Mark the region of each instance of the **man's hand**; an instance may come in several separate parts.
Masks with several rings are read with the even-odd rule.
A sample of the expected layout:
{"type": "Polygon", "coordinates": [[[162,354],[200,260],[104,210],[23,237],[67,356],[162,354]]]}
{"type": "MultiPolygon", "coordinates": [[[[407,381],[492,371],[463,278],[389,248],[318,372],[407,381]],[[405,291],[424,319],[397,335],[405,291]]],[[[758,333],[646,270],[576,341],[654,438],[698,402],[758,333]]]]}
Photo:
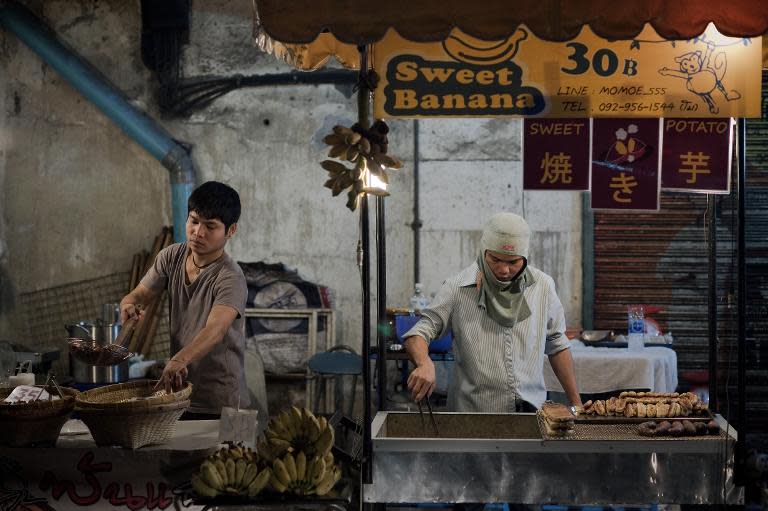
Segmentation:
{"type": "Polygon", "coordinates": [[[128,303],[123,304],[121,303],[120,307],[120,311],[121,323],[125,324],[128,320],[135,319],[140,319],[144,316],[144,312],[140,304],[128,303]]]}
{"type": "Polygon", "coordinates": [[[410,374],[407,381],[408,388],[414,401],[419,402],[427,396],[431,395],[435,387],[435,369],[433,361],[427,358],[422,365],[416,367],[410,374]]]}
{"type": "Polygon", "coordinates": [[[166,365],[160,379],[154,389],[163,388],[168,394],[182,389],[188,374],[187,364],[178,360],[171,358],[166,365]]]}

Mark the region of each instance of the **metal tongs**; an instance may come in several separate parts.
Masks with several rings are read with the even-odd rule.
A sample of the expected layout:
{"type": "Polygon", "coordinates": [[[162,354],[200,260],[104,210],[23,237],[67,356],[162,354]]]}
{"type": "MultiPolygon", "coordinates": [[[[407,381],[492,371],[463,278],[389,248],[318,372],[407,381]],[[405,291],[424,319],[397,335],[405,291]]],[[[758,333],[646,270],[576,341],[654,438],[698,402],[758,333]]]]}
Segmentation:
{"type": "Polygon", "coordinates": [[[425,421],[422,406],[422,402],[426,401],[427,406],[430,420],[433,428],[435,437],[439,437],[439,431],[433,413],[430,400],[428,394],[425,398],[418,402],[418,406],[422,429],[426,428],[425,427],[425,421]]]}

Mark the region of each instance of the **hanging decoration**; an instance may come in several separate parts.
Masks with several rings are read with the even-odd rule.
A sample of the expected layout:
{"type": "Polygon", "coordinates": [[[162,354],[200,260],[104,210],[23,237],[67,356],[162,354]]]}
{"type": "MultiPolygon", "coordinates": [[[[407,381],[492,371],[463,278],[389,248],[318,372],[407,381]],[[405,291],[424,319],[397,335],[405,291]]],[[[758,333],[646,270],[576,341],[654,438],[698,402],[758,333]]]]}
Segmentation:
{"type": "Polygon", "coordinates": [[[389,128],[383,120],[376,120],[370,129],[364,129],[357,123],[349,127],[338,125],[333,127],[333,132],[322,139],[326,144],[331,146],[328,157],[355,164],[351,168],[340,162],[328,159],[321,162],[321,166],[328,172],[329,178],[323,185],[330,189],[335,197],[348,188],[346,207],[355,212],[360,194],[367,193],[378,196],[388,196],[386,189],[388,182],[387,169],[400,169],[402,165],[401,161],[387,154],[388,146],[387,135],[389,128]]]}

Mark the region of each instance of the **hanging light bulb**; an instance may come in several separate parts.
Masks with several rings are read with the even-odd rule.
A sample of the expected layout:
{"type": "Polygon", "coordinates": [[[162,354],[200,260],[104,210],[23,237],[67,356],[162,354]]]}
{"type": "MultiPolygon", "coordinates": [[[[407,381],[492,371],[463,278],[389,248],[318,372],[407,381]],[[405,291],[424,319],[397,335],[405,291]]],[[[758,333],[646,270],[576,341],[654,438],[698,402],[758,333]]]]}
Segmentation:
{"type": "MultiPolygon", "coordinates": [[[[371,172],[367,161],[364,162],[365,168],[365,184],[366,188],[378,190],[386,192],[387,190],[387,183],[380,179],[379,176],[371,172]]],[[[385,167],[381,166],[383,172],[385,167]]]]}

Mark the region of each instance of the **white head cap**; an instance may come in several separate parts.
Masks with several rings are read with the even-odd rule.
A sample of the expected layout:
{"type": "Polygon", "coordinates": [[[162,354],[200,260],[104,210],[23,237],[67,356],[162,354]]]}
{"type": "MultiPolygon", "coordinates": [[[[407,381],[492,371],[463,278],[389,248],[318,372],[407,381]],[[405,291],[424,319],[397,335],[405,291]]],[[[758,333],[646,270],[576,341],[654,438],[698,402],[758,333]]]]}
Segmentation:
{"type": "Polygon", "coordinates": [[[484,228],[481,240],[481,248],[484,254],[487,249],[496,252],[504,254],[520,256],[528,258],[530,238],[530,229],[526,221],[519,215],[507,212],[494,214],[489,220],[484,228]]]}

